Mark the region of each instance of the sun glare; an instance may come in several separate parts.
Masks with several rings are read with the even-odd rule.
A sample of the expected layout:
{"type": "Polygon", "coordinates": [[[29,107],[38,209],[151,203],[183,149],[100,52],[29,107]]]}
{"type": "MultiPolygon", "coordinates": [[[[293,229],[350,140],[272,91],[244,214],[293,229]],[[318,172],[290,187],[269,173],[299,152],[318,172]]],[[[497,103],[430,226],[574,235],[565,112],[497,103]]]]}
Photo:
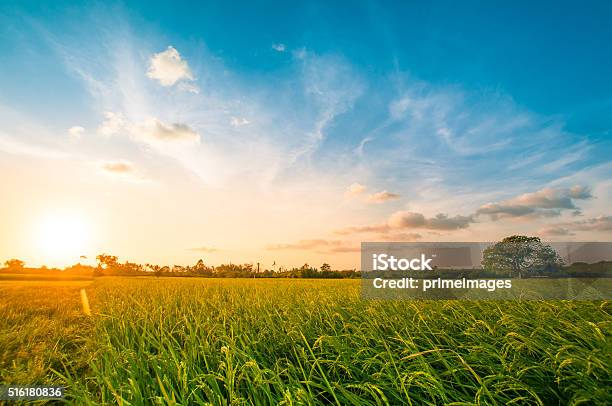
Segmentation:
{"type": "Polygon", "coordinates": [[[57,213],[58,214],[49,215],[41,219],[38,225],[37,235],[39,248],[41,252],[48,260],[67,264],[78,260],[81,255],[83,255],[88,243],[89,235],[89,226],[86,220],[81,216],[77,214],[57,213]]]}

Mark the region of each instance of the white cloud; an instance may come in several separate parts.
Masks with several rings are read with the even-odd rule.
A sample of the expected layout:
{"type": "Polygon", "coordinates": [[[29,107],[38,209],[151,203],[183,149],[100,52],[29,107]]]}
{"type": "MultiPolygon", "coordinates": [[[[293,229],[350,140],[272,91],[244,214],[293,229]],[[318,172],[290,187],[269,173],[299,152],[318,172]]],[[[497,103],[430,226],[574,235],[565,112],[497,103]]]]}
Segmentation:
{"type": "Polygon", "coordinates": [[[83,127],[79,126],[74,126],[68,129],[68,134],[71,139],[78,139],[81,137],[85,130],[83,127]]]}
{"type": "Polygon", "coordinates": [[[250,121],[245,118],[241,117],[232,117],[230,121],[230,124],[235,127],[239,127],[244,126],[250,124],[250,121]]]}
{"type": "Polygon", "coordinates": [[[388,201],[397,200],[401,197],[399,194],[389,192],[385,190],[380,192],[379,192],[368,195],[367,200],[368,202],[373,203],[383,203],[388,201]]]}
{"type": "Polygon", "coordinates": [[[103,114],[105,118],[103,122],[99,127],[97,131],[99,135],[106,136],[110,136],[119,135],[120,132],[125,129],[126,121],[122,114],[108,111],[103,114]]]}
{"type": "Polygon", "coordinates": [[[147,76],[152,79],[156,80],[163,86],[172,86],[182,80],[193,81],[194,77],[190,69],[186,60],[182,59],[178,51],[174,47],[170,46],[164,51],[153,55],[150,60],[149,68],[147,72],[147,76]]]}
{"type": "Polygon", "coordinates": [[[366,188],[366,187],[361,184],[357,183],[352,183],[347,189],[345,193],[346,197],[352,197],[357,196],[365,192],[366,188]]]}
{"type": "Polygon", "coordinates": [[[132,123],[125,119],[121,113],[106,112],[104,121],[98,129],[98,134],[105,136],[110,136],[119,135],[123,133],[139,141],[148,142],[199,142],[200,138],[199,134],[186,124],[180,123],[167,124],[156,118],[152,118],[140,123],[132,123]]]}
{"type": "Polygon", "coordinates": [[[281,43],[276,43],[272,45],[272,49],[273,49],[278,52],[284,52],[286,51],[286,47],[285,44],[281,43]]]}
{"type": "Polygon", "coordinates": [[[132,134],[137,138],[146,141],[179,142],[199,142],[200,138],[199,134],[187,125],[180,123],[166,124],[157,119],[153,118],[148,120],[144,123],[133,126],[131,130],[132,134]]]}

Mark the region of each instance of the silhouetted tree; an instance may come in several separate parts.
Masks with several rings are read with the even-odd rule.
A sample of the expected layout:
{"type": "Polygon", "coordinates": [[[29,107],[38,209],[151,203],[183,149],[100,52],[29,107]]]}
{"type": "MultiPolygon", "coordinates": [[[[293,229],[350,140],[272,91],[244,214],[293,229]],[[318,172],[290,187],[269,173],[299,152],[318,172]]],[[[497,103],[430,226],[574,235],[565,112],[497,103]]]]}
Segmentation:
{"type": "Polygon", "coordinates": [[[98,267],[103,269],[110,270],[116,270],[118,266],[118,257],[116,256],[109,255],[105,254],[101,254],[97,256],[96,257],[96,258],[98,262],[98,267]]]}
{"type": "Polygon", "coordinates": [[[161,270],[161,266],[154,264],[146,263],[144,267],[144,270],[150,272],[152,271],[153,273],[156,277],[160,277],[162,273],[161,270]]]}
{"type": "Polygon", "coordinates": [[[9,259],[4,263],[7,268],[11,270],[23,270],[25,266],[25,265],[24,261],[17,259],[9,259]]]}

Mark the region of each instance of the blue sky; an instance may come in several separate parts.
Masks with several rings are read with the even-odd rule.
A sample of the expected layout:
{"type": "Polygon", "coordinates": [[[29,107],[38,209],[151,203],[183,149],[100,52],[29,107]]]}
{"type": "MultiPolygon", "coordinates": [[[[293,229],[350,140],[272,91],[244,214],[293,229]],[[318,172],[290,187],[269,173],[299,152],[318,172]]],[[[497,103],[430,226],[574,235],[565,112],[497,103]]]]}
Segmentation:
{"type": "MultiPolygon", "coordinates": [[[[188,228],[195,218],[207,232],[190,232],[180,241],[164,241],[168,260],[190,261],[199,247],[219,261],[235,255],[244,260],[285,255],[288,264],[300,256],[316,261],[327,255],[339,255],[338,264],[351,266],[356,240],[401,239],[491,240],[512,232],[534,233],[551,238],[607,239],[610,232],[612,117],[612,26],[612,6],[607,2],[574,3],[458,2],[305,2],[300,4],[256,3],[174,3],[26,2],[0,4],[0,162],[6,183],[30,192],[38,182],[56,186],[56,192],[31,191],[62,209],[68,204],[59,196],[71,195],[71,203],[105,218],[91,223],[120,224],[128,207],[135,212],[157,195],[150,215],[162,220],[164,230],[188,228]],[[33,175],[33,167],[51,167],[44,175],[33,175]],[[98,202],[89,201],[93,190],[104,191],[98,202]],[[257,200],[256,209],[239,202],[257,200]]],[[[147,259],[146,250],[107,238],[91,245],[147,259]]],[[[151,221],[144,218],[129,227],[152,230],[151,221]]],[[[4,208],[25,207],[19,197],[13,197],[4,208]]],[[[27,242],[9,247],[18,252],[27,242]]]]}

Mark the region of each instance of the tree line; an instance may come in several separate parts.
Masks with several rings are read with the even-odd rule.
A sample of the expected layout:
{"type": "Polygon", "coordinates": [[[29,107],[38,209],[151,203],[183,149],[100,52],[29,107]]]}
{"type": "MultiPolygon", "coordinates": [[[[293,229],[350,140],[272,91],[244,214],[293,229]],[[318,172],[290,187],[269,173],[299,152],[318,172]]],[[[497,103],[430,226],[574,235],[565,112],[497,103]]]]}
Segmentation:
{"type": "Polygon", "coordinates": [[[45,267],[37,268],[27,268],[22,260],[12,259],[5,262],[5,271],[24,273],[59,272],[74,274],[89,274],[93,276],[136,276],[179,277],[238,278],[313,278],[332,279],[359,278],[361,273],[355,269],[341,270],[333,270],[328,263],[324,263],[318,268],[305,264],[300,267],[272,269],[262,269],[259,264],[246,263],[242,264],[223,264],[215,266],[206,265],[201,258],[193,265],[184,266],[180,265],[164,266],[150,263],[140,264],[128,261],[120,262],[117,256],[106,254],[101,254],[96,257],[97,265],[93,266],[78,263],[62,269],[45,267]]]}
{"type": "MultiPolygon", "coordinates": [[[[487,277],[491,278],[502,277],[517,278],[542,277],[612,277],[612,261],[602,261],[592,264],[578,262],[567,265],[552,247],[544,243],[537,237],[514,235],[493,244],[484,250],[480,269],[451,269],[435,268],[431,271],[419,271],[418,277],[428,278],[433,277],[487,277]]],[[[318,268],[305,264],[300,267],[272,269],[261,269],[260,264],[224,264],[216,266],[207,266],[201,258],[194,265],[180,266],[182,265],[164,266],[149,263],[140,264],[127,261],[122,263],[117,256],[101,254],[96,257],[97,266],[77,264],[62,269],[52,268],[26,268],[23,261],[16,259],[6,260],[4,270],[10,272],[37,273],[45,271],[52,271],[101,276],[107,275],[172,277],[177,276],[220,278],[322,278],[326,279],[357,278],[361,277],[361,272],[355,269],[341,270],[333,270],[328,263],[324,263],[318,268]]]]}

